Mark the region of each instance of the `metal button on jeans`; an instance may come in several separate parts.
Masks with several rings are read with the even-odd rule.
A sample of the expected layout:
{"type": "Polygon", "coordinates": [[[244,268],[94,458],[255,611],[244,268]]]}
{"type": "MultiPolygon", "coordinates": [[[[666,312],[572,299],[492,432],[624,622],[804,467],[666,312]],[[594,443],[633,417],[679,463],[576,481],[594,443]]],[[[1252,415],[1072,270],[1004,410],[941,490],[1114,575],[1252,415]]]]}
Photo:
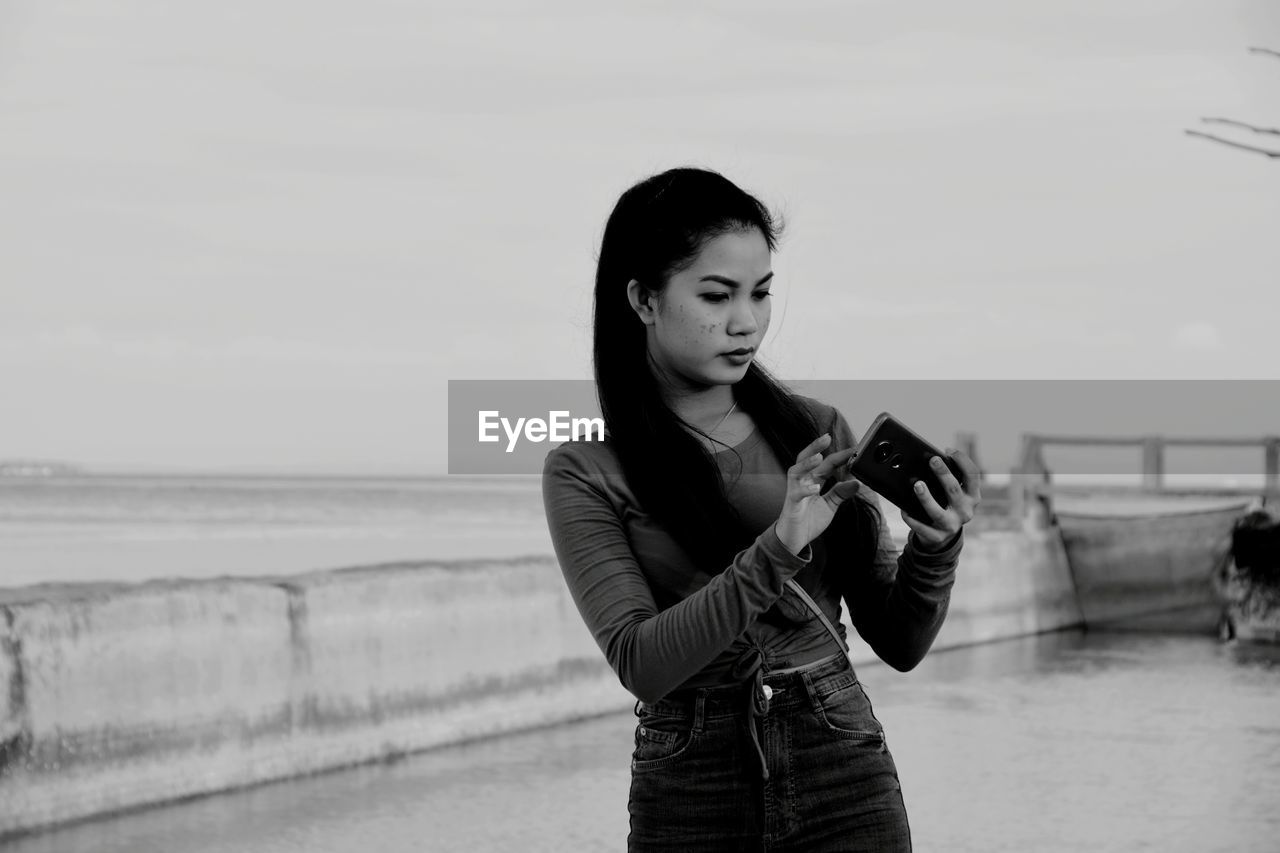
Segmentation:
{"type": "Polygon", "coordinates": [[[764,696],[766,701],[772,698],[773,692],[774,692],[771,686],[766,684],[762,687],[764,696]]]}

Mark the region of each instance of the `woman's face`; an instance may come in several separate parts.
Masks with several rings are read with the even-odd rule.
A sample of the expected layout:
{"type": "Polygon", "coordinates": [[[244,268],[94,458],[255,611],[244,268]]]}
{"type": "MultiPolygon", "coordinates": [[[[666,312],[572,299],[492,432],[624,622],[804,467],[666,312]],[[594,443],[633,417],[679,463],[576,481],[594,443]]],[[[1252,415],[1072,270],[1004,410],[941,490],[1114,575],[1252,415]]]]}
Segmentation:
{"type": "Polygon", "coordinates": [[[649,328],[647,336],[650,354],[659,369],[672,381],[693,387],[736,383],[744,376],[768,328],[771,312],[769,291],[772,277],[770,251],[762,233],[756,228],[723,234],[708,241],[689,268],[673,274],[651,310],[640,315],[649,328]],[[733,350],[750,350],[744,355],[729,355],[733,350]]]}

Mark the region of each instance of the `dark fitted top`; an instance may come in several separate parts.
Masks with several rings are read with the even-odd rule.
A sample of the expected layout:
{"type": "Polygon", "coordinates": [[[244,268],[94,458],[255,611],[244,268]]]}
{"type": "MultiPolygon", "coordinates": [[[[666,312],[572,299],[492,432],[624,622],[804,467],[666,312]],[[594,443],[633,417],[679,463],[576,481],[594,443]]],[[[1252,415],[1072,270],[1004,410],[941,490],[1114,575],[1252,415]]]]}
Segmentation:
{"type": "MultiPolygon", "coordinates": [[[[783,584],[794,576],[845,638],[846,632],[839,620],[842,599],[859,634],[883,660],[903,672],[915,666],[927,653],[945,617],[962,542],[961,533],[941,552],[929,553],[918,547],[912,532],[900,556],[882,516],[874,560],[848,553],[850,539],[820,535],[796,556],[781,543],[774,529],[785,498],[786,468],[757,429],[737,446],[714,454],[725,480],[728,498],[758,537],[727,566],[701,567],[641,508],[622,477],[620,463],[608,441],[569,441],[548,452],[543,471],[543,499],[553,545],[575,605],[623,686],[640,700],[653,703],[674,690],[735,683],[734,664],[754,648],[760,654],[765,671],[801,665],[833,654],[835,641],[816,618],[803,622],[764,617],[782,596],[799,601],[783,584]]],[[[838,409],[799,394],[795,399],[810,409],[822,431],[830,431],[833,439],[824,455],[854,445],[854,435],[838,409]]]]}

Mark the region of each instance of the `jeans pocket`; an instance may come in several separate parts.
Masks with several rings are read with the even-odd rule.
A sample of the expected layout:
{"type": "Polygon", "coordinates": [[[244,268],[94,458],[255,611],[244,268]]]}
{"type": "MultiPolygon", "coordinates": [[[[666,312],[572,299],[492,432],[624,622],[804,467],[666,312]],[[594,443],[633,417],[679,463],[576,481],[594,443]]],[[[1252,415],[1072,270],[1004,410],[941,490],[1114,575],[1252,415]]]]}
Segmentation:
{"type": "Polygon", "coordinates": [[[842,738],[853,740],[864,740],[878,745],[882,751],[885,747],[883,729],[873,712],[870,702],[860,682],[854,681],[817,696],[818,715],[826,729],[842,738]]]}
{"type": "Polygon", "coordinates": [[[635,731],[635,748],[633,752],[631,766],[633,771],[640,772],[662,768],[677,761],[688,752],[697,737],[692,730],[692,720],[687,718],[646,713],[642,715],[635,731]]]}

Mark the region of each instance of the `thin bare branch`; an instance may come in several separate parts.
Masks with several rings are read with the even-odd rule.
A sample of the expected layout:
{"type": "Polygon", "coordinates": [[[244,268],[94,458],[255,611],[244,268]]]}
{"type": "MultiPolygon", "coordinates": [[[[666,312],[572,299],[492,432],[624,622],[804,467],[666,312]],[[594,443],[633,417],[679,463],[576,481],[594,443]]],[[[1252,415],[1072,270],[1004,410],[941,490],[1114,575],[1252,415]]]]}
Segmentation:
{"type": "Polygon", "coordinates": [[[1253,125],[1243,122],[1226,118],[1214,117],[1201,118],[1204,123],[1211,123],[1224,124],[1246,129],[1261,134],[1280,135],[1280,128],[1266,128],[1253,125]]]}
{"type": "Polygon", "coordinates": [[[1270,158],[1280,158],[1280,151],[1274,151],[1228,140],[1209,134],[1194,130],[1188,129],[1184,131],[1189,135],[1200,137],[1229,146],[1264,155],[1270,158]]]}
{"type": "Polygon", "coordinates": [[[1270,56],[1280,57],[1280,51],[1272,49],[1260,47],[1251,47],[1248,52],[1254,53],[1272,55],[1270,56]]]}

